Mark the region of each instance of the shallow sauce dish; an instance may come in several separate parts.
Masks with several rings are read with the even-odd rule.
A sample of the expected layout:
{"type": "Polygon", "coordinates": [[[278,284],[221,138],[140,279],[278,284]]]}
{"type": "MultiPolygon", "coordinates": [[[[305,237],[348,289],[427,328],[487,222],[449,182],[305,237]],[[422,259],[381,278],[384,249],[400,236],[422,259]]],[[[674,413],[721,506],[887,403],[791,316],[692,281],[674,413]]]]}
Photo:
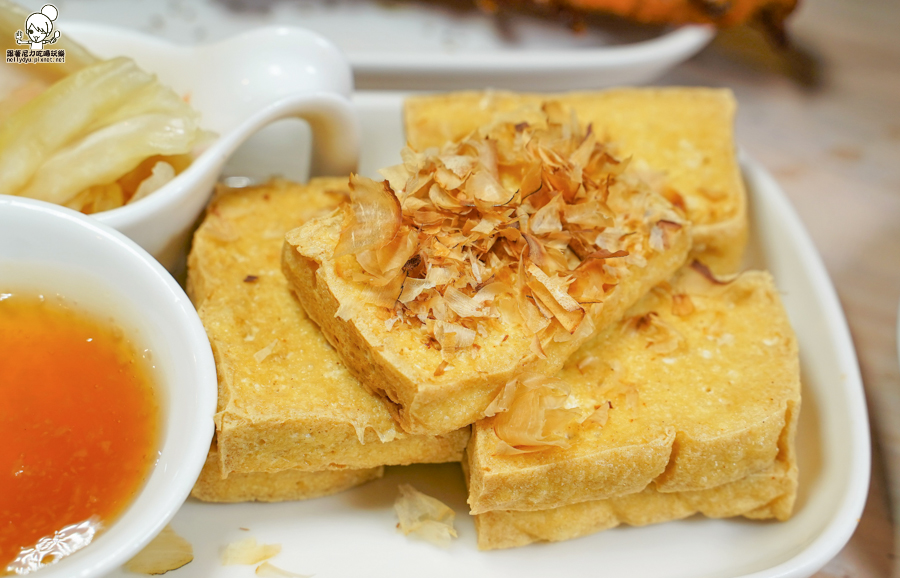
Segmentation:
{"type": "Polygon", "coordinates": [[[163,528],[185,500],[206,457],[213,430],[217,383],[214,363],[206,335],[194,309],[184,292],[155,259],[129,239],[91,218],[48,203],[0,195],[0,288],[8,292],[59,297],[74,309],[121,328],[130,341],[144,353],[160,408],[158,456],[139,492],[123,513],[94,538],[91,544],[56,563],[40,569],[35,575],[43,577],[84,578],[101,575],[126,561],[163,528]]]}
{"type": "Polygon", "coordinates": [[[0,516],[7,522],[0,527],[0,567],[19,573],[33,570],[88,543],[96,530],[112,523],[131,502],[142,486],[156,460],[160,411],[151,366],[150,349],[141,349],[115,320],[87,314],[55,292],[7,288],[0,295],[0,348],[5,360],[0,366],[0,387],[5,404],[0,404],[0,438],[13,441],[0,448],[0,516]]]}
{"type": "MultiPolygon", "coordinates": [[[[174,528],[194,545],[194,562],[170,574],[174,577],[236,577],[235,568],[220,565],[220,548],[231,542],[252,537],[261,542],[282,544],[283,550],[271,563],[294,573],[334,576],[413,577],[423,576],[589,576],[667,578],[803,578],[813,574],[839,552],[855,530],[867,495],[870,458],[867,416],[857,362],[840,305],[816,250],[781,189],[762,167],[746,156],[740,158],[750,197],[752,243],[746,266],[771,270],[800,343],[803,399],[798,436],[800,485],[794,517],[786,523],[758,522],[741,519],[715,520],[700,517],[641,528],[621,527],[571,541],[490,552],[477,551],[473,521],[467,514],[465,485],[458,464],[388,468],[384,478],[331,497],[295,503],[217,505],[188,500],[173,521],[174,528]],[[399,483],[408,483],[454,508],[459,536],[446,551],[395,532],[396,518],[392,506],[399,483]]],[[[360,173],[375,176],[377,168],[394,164],[405,141],[401,119],[402,93],[359,94],[354,98],[364,133],[360,173]]],[[[130,575],[120,570],[111,575],[124,578],[130,575]]]]}

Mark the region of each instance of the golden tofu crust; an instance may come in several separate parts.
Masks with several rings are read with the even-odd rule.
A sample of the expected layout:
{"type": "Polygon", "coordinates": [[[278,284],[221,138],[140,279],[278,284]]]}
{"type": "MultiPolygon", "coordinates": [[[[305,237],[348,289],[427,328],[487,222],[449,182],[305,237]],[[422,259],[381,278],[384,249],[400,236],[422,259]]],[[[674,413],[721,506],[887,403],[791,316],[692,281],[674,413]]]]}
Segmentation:
{"type": "Polygon", "coordinates": [[[191,492],[191,496],[202,501],[225,503],[257,501],[262,502],[276,502],[305,500],[334,494],[382,477],[384,468],[380,467],[358,470],[349,469],[312,472],[293,470],[287,470],[275,473],[233,473],[226,478],[221,475],[221,465],[216,447],[213,445],[198,479],[191,492]]]}
{"type": "Polygon", "coordinates": [[[764,471],[752,474],[740,480],[703,490],[662,493],[652,485],[639,492],[619,497],[578,503],[541,511],[492,511],[474,516],[479,550],[488,550],[518,547],[541,541],[555,542],[584,536],[625,524],[633,526],[641,526],[682,519],[698,513],[713,519],[740,516],[753,519],[775,519],[783,521],[790,517],[797,488],[797,472],[795,464],[779,461],[764,471]]]}

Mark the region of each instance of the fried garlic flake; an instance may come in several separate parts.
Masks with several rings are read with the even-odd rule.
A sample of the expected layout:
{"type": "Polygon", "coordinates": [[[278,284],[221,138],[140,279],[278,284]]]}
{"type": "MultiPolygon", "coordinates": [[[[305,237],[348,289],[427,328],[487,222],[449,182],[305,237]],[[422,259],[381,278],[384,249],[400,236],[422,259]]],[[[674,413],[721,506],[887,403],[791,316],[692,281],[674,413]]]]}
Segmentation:
{"type": "Polygon", "coordinates": [[[158,575],[180,568],[193,561],[193,552],[192,545],[173,530],[169,524],[147,546],[125,564],[125,568],[130,572],[141,574],[158,575]]]}
{"type": "Polygon", "coordinates": [[[266,578],[311,578],[312,575],[307,575],[291,572],[278,567],[267,562],[265,562],[256,568],[255,573],[258,576],[266,578]]]}
{"type": "Polygon", "coordinates": [[[256,538],[249,538],[234,542],[227,545],[222,553],[222,565],[254,565],[269,559],[280,553],[281,549],[281,545],[277,544],[258,544],[256,538]]]}
{"type": "Polygon", "coordinates": [[[401,484],[398,489],[400,493],[394,505],[399,521],[398,529],[406,535],[414,534],[436,545],[443,547],[448,547],[452,538],[457,538],[457,533],[453,526],[455,518],[455,512],[439,500],[422,493],[411,486],[406,484],[401,484]]]}
{"type": "Polygon", "coordinates": [[[528,123],[499,120],[460,141],[424,151],[402,150],[403,163],[380,171],[386,179],[380,183],[353,175],[351,204],[344,206],[345,224],[335,258],[352,253],[360,268],[346,275],[351,282],[384,289],[378,293],[364,293],[364,302],[392,310],[414,326],[424,326],[446,354],[470,347],[486,328],[511,321],[523,325],[531,336],[541,333],[541,340],[563,330],[572,335],[583,322],[593,303],[600,303],[619,281],[617,269],[604,266],[607,259],[644,264],[648,252],[665,250],[670,231],[681,227],[678,215],[637,176],[626,172],[627,163],[614,158],[588,125],[586,130],[557,103],[550,101],[528,123]],[[492,285],[489,295],[481,291],[492,285]]]}

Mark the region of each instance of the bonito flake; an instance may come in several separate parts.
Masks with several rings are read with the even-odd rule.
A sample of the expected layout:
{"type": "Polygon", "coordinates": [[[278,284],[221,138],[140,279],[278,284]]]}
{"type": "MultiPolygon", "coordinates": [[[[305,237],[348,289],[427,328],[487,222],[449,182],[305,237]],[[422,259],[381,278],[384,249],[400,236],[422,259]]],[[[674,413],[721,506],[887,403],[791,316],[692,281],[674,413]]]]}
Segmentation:
{"type": "MultiPolygon", "coordinates": [[[[589,126],[584,128],[557,103],[547,102],[541,114],[527,122],[497,122],[441,149],[402,150],[402,164],[382,169],[382,183],[354,175],[350,178],[351,198],[334,256],[338,275],[362,286],[364,303],[391,309],[389,331],[408,324],[423,326],[446,356],[473,347],[492,325],[519,324],[536,339],[533,348],[541,356],[543,343],[594,330],[584,326],[594,304],[602,303],[630,267],[644,267],[646,252],[666,250],[670,234],[682,227],[682,219],[635,174],[626,170],[629,162],[614,157],[589,126]]],[[[339,309],[338,316],[348,320],[363,310],[361,303],[339,309]]]]}
{"type": "Polygon", "coordinates": [[[541,451],[554,447],[569,447],[568,436],[570,426],[583,421],[584,416],[570,395],[571,386],[563,380],[532,373],[524,373],[507,383],[498,395],[486,409],[486,417],[493,417],[493,429],[500,441],[496,455],[509,455],[541,451]]]}

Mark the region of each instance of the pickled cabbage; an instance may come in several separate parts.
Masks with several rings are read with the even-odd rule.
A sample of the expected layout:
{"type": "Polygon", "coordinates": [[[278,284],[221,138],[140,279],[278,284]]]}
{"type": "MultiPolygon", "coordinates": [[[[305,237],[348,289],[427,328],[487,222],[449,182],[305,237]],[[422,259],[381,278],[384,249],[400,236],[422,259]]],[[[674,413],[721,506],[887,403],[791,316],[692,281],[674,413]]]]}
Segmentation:
{"type": "MultiPolygon", "coordinates": [[[[192,153],[205,133],[198,125],[199,114],[171,89],[159,83],[155,75],[142,70],[129,58],[122,57],[98,61],[85,50],[69,42],[65,60],[72,65],[62,70],[67,74],[23,104],[21,94],[14,95],[16,109],[0,118],[0,194],[24,196],[64,205],[87,212],[111,209],[138,198],[163,185],[186,166],[183,159],[192,153]],[[150,171],[161,161],[175,170],[150,171]],[[152,178],[142,189],[141,183],[152,178]]],[[[28,14],[5,0],[0,0],[0,34],[13,35],[28,14]]],[[[43,65],[26,65],[29,72],[41,73],[43,65]]]]}

